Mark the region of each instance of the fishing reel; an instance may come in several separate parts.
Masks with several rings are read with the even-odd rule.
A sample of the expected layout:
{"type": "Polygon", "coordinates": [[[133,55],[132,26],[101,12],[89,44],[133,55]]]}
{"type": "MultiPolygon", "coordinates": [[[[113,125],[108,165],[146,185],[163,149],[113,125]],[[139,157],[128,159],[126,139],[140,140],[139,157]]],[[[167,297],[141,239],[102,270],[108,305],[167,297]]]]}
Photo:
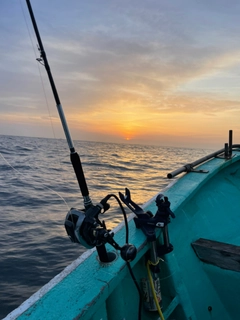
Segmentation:
{"type": "Polygon", "coordinates": [[[110,256],[106,250],[105,244],[108,243],[112,246],[117,250],[120,250],[121,256],[123,260],[130,262],[136,257],[137,251],[136,247],[134,245],[127,243],[121,247],[114,239],[114,232],[106,228],[105,222],[99,220],[99,215],[104,213],[111,207],[107,202],[112,195],[108,195],[103,199],[97,205],[93,205],[86,210],[79,210],[75,208],[71,208],[66,217],[65,222],[65,228],[67,233],[69,237],[72,242],[80,244],[89,249],[90,248],[96,247],[98,252],[99,258],[101,262],[111,262],[112,260],[110,256]]]}

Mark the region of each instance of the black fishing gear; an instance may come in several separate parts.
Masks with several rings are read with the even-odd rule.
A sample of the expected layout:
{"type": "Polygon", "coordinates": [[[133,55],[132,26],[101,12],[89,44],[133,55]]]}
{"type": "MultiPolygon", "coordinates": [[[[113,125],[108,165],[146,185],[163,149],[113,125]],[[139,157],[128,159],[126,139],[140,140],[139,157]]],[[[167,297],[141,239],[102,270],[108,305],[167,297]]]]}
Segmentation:
{"type": "Polygon", "coordinates": [[[156,241],[157,237],[156,236],[156,228],[161,228],[163,231],[163,236],[164,244],[158,247],[159,255],[163,255],[168,253],[173,250],[173,246],[169,243],[168,225],[170,221],[170,217],[175,218],[174,214],[170,208],[170,203],[167,197],[166,198],[163,194],[159,194],[156,198],[155,202],[158,209],[155,215],[150,211],[145,212],[142,208],[132,201],[131,197],[130,190],[126,188],[125,191],[125,195],[119,193],[120,198],[130,209],[135,214],[134,221],[137,228],[141,229],[146,236],[148,241],[151,242],[156,241]]]}
{"type": "Polygon", "coordinates": [[[120,251],[121,256],[123,260],[130,262],[136,257],[137,251],[136,247],[133,245],[128,243],[128,225],[126,224],[126,243],[122,248],[114,239],[114,234],[111,230],[107,229],[104,221],[100,221],[99,216],[100,214],[104,214],[111,206],[106,202],[113,196],[118,202],[123,213],[125,222],[127,223],[127,220],[125,211],[121,204],[120,200],[114,195],[110,194],[100,201],[97,205],[93,206],[86,210],[80,210],[73,208],[69,211],[66,217],[65,222],[65,228],[69,237],[71,241],[82,245],[87,248],[91,248],[96,247],[98,252],[100,262],[111,262],[115,257],[111,253],[106,251],[105,244],[108,243],[115,249],[120,251]]]}
{"type": "MultiPolygon", "coordinates": [[[[126,188],[125,191],[125,195],[119,193],[120,198],[130,209],[135,214],[134,221],[137,228],[142,230],[150,244],[151,249],[145,255],[148,278],[144,277],[141,279],[141,283],[144,300],[145,309],[149,311],[157,311],[161,319],[164,319],[160,306],[162,301],[159,272],[160,274],[160,266],[161,256],[169,253],[173,250],[173,246],[170,244],[168,230],[168,225],[170,222],[170,217],[175,218],[174,214],[170,208],[170,203],[167,197],[160,193],[156,198],[155,202],[158,209],[155,215],[150,211],[145,211],[132,200],[131,197],[130,190],[126,188]],[[163,244],[157,243],[156,229],[162,228],[163,240],[163,244]]],[[[141,302],[141,291],[140,289],[139,300],[139,316],[140,318],[141,302]]]]}
{"type": "Polygon", "coordinates": [[[137,250],[135,246],[128,243],[129,234],[128,223],[125,210],[117,196],[111,194],[102,199],[99,204],[93,206],[86,210],[80,210],[73,208],[68,212],[65,222],[65,227],[71,241],[85,246],[87,248],[91,248],[96,247],[100,261],[106,263],[114,261],[116,257],[114,253],[106,251],[105,243],[109,243],[115,249],[120,251],[122,259],[125,260],[131,276],[137,289],[139,296],[138,319],[141,320],[142,307],[143,301],[146,310],[151,311],[157,311],[161,319],[163,319],[163,315],[160,307],[162,299],[161,293],[159,273],[161,256],[171,252],[173,248],[169,241],[168,226],[170,222],[170,217],[175,218],[175,214],[171,211],[169,199],[160,193],[156,198],[157,211],[155,215],[149,211],[146,212],[131,199],[130,189],[125,188],[125,195],[119,192],[119,196],[123,203],[127,205],[135,214],[134,221],[137,228],[142,230],[151,246],[151,250],[146,255],[146,266],[148,278],[142,278],[141,281],[142,290],[133,273],[133,271],[129,262],[133,261],[137,254],[137,250]],[[126,244],[121,247],[113,238],[114,233],[107,229],[104,221],[100,221],[99,215],[106,212],[110,207],[107,202],[112,196],[116,199],[123,213],[126,230],[126,244]],[[163,240],[163,245],[157,244],[157,240],[156,229],[162,228],[163,240]],[[142,296],[143,294],[144,302],[142,296]]]}

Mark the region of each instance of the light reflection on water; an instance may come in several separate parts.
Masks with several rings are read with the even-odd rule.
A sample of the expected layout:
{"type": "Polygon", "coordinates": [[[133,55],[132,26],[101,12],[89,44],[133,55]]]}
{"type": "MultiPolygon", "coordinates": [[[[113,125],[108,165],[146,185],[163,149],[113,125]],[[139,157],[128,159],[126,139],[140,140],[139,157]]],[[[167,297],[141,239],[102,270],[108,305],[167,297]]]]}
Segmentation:
{"type": "MultiPolygon", "coordinates": [[[[81,254],[85,249],[69,241],[63,225],[66,214],[71,207],[82,208],[82,201],[78,185],[69,158],[69,151],[65,140],[1,136],[1,155],[6,159],[0,158],[0,194],[1,216],[0,225],[1,229],[0,238],[0,265],[1,269],[0,278],[0,318],[11,311],[81,254]]],[[[147,201],[168,184],[167,173],[181,166],[187,162],[191,162],[209,153],[209,151],[186,149],[150,146],[87,142],[76,141],[75,148],[80,154],[88,185],[93,202],[97,203],[109,193],[113,193],[117,195],[119,191],[124,192],[126,186],[131,190],[133,200],[140,205],[147,201]]],[[[123,219],[115,201],[110,201],[111,209],[103,216],[109,228],[113,228],[123,219]]]]}

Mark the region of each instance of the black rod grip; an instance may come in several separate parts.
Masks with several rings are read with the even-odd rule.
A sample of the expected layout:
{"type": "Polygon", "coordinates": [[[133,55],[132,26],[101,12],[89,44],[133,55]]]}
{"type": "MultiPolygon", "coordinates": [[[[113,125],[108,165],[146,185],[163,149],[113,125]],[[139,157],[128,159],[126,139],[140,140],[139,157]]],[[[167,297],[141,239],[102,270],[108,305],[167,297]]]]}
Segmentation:
{"type": "Polygon", "coordinates": [[[72,165],[74,169],[78,182],[83,198],[84,197],[89,195],[89,193],[85,178],[81,162],[80,158],[77,152],[72,152],[74,153],[70,153],[70,157],[72,165]]]}

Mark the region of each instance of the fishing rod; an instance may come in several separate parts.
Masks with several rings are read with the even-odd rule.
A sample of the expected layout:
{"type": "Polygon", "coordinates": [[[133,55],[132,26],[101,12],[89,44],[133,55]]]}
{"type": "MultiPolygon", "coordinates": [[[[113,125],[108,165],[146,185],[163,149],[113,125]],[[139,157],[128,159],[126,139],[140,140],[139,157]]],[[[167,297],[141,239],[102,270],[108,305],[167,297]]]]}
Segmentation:
{"type": "Polygon", "coordinates": [[[31,0],[26,0],[27,6],[38,43],[38,47],[40,54],[40,58],[36,60],[42,61],[47,73],[54,97],[59,115],[65,135],[70,151],[70,159],[75,172],[78,183],[83,197],[84,205],[85,209],[89,208],[93,205],[90,197],[80,158],[78,153],[75,150],[73,143],[64,113],[59,97],[53,78],[50,67],[48,63],[47,57],[43,46],[34,15],[30,1],[31,0]]]}
{"type": "Polygon", "coordinates": [[[66,217],[65,222],[65,228],[68,235],[72,242],[78,243],[88,248],[96,247],[101,262],[108,262],[112,261],[116,258],[115,254],[112,254],[106,250],[105,244],[108,243],[117,250],[120,250],[122,258],[126,261],[131,261],[135,258],[137,251],[135,247],[127,242],[124,246],[119,246],[113,238],[114,233],[107,229],[104,221],[101,222],[98,217],[100,213],[106,212],[111,207],[107,202],[111,197],[115,197],[123,213],[126,226],[126,234],[128,234],[127,220],[125,211],[121,204],[120,200],[116,196],[111,194],[102,199],[97,205],[93,205],[90,197],[80,158],[74,147],[63,110],[48,62],[47,58],[41,39],[31,5],[30,0],[26,0],[27,5],[39,47],[40,57],[38,61],[45,66],[56,104],[61,121],[70,150],[70,157],[78,182],[83,197],[85,209],[81,210],[71,208],[66,217]]]}

